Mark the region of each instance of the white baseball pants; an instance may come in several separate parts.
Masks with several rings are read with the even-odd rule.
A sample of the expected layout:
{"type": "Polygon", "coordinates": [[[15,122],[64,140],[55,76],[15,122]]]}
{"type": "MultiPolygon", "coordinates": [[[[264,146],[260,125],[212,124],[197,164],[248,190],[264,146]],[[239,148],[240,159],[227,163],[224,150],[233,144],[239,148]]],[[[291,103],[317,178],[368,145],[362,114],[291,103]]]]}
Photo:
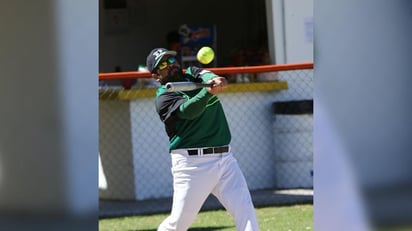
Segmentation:
{"type": "Polygon", "coordinates": [[[170,215],[162,222],[158,228],[159,231],[186,231],[194,221],[203,204],[211,192],[220,202],[233,217],[238,231],[257,231],[259,229],[254,207],[251,198],[244,176],[231,152],[219,154],[214,154],[198,156],[189,156],[184,148],[177,150],[173,150],[171,154],[172,162],[172,171],[174,182],[174,190],[172,210],[170,215]]]}

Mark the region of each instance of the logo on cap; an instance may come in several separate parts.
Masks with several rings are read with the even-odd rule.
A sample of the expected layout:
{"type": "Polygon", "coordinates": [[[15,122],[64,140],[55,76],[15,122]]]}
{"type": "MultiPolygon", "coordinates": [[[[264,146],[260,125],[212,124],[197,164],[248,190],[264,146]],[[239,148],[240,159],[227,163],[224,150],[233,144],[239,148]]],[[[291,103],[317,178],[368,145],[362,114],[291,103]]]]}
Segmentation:
{"type": "Polygon", "coordinates": [[[165,50],[159,49],[157,50],[153,53],[153,57],[154,55],[156,60],[157,60],[163,56],[166,52],[165,50]]]}

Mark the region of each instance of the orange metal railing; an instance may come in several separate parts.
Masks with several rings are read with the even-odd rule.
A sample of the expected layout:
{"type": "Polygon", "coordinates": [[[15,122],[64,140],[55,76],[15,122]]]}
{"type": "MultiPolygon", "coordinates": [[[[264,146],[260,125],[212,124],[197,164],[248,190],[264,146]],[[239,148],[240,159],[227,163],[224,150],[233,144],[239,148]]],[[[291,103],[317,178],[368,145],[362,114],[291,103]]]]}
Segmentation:
{"type": "MultiPolygon", "coordinates": [[[[300,70],[307,69],[313,69],[313,62],[301,62],[303,63],[283,64],[264,65],[256,66],[229,67],[205,68],[215,73],[220,75],[225,74],[252,73],[274,72],[277,71],[300,70]]],[[[99,80],[109,80],[124,79],[147,78],[151,77],[151,73],[147,72],[129,71],[131,72],[123,72],[103,73],[99,73],[99,80]]]]}

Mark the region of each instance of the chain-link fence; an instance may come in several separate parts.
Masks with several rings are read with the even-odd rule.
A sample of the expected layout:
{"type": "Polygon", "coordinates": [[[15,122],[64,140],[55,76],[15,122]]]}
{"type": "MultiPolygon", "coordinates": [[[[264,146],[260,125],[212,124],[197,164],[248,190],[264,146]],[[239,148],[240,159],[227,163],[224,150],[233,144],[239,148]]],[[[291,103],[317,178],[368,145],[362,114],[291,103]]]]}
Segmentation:
{"type": "MultiPolygon", "coordinates": [[[[231,82],[225,92],[218,95],[224,108],[232,134],[231,146],[248,183],[255,206],[307,202],[312,202],[313,174],[313,143],[312,139],[313,109],[313,68],[300,69],[264,72],[251,72],[247,73],[243,70],[238,73],[222,74],[231,82]]],[[[171,164],[168,152],[168,139],[164,127],[155,110],[154,99],[156,84],[149,78],[140,78],[136,80],[128,80],[126,87],[124,80],[106,81],[99,89],[99,148],[100,172],[99,181],[102,185],[99,190],[100,204],[100,216],[128,215],[170,211],[171,206],[172,186],[171,164]]],[[[216,208],[221,205],[211,196],[203,208],[216,208]]]]}

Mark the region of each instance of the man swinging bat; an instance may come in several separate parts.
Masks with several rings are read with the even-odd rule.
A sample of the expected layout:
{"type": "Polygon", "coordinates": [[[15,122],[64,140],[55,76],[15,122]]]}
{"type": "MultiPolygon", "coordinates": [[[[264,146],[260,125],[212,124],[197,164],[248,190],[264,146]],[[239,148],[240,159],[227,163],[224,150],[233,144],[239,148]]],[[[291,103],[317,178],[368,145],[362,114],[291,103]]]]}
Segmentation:
{"type": "Polygon", "coordinates": [[[169,138],[169,151],[171,156],[174,194],[171,214],[159,225],[158,230],[186,230],[190,227],[208,196],[212,193],[231,215],[234,219],[237,230],[255,231],[259,229],[255,211],[245,179],[232,153],[230,144],[231,135],[222,105],[216,95],[225,89],[228,84],[226,79],[211,72],[197,67],[189,67],[184,74],[180,65],[176,60],[176,52],[157,47],[151,51],[147,58],[147,68],[152,73],[152,77],[161,84],[156,93],[155,106],[169,138]],[[166,87],[167,83],[175,83],[178,82],[206,83],[210,85],[192,90],[179,89],[172,91],[166,87]]]}

